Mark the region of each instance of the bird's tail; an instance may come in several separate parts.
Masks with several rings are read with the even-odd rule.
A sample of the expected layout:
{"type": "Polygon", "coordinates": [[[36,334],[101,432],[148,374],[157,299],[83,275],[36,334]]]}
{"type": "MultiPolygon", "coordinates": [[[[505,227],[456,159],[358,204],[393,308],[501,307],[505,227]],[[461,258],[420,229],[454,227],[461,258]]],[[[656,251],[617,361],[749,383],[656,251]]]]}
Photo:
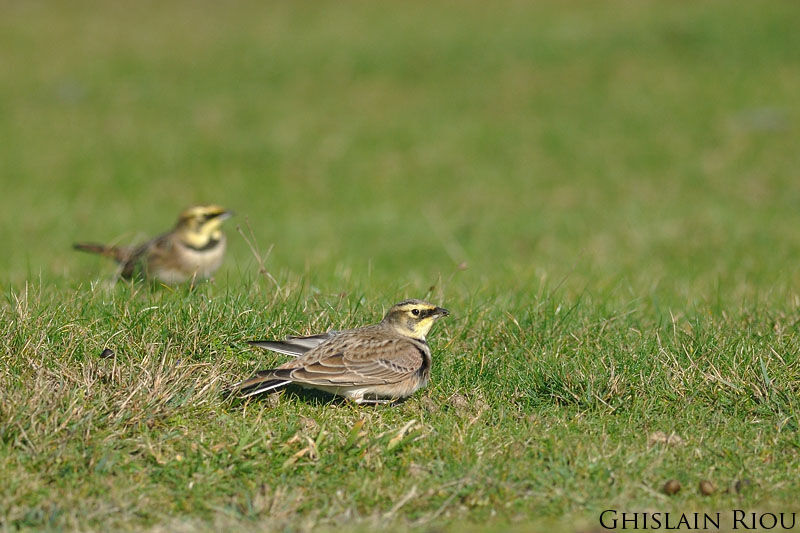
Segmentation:
{"type": "Polygon", "coordinates": [[[246,398],[264,392],[275,390],[291,382],[288,378],[288,370],[278,369],[272,369],[257,372],[255,376],[231,386],[226,392],[226,396],[236,396],[240,398],[246,398]]]}
{"type": "Polygon", "coordinates": [[[125,262],[130,254],[128,250],[126,249],[115,246],[110,246],[94,243],[76,243],[72,245],[74,249],[85,252],[98,254],[103,256],[111,258],[120,263],[125,262]]]}

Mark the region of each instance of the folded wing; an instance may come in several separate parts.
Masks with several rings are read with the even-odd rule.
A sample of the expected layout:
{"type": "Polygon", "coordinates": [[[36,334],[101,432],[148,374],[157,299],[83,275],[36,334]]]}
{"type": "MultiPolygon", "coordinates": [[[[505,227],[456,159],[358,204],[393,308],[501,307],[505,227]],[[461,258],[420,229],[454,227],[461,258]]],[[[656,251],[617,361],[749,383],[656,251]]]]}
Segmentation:
{"type": "Polygon", "coordinates": [[[284,364],[273,372],[273,376],[311,385],[355,386],[389,384],[404,381],[421,369],[424,363],[424,350],[412,341],[404,338],[374,340],[345,335],[321,345],[317,349],[311,350],[302,357],[284,364]]]}
{"type": "Polygon", "coordinates": [[[283,341],[273,341],[265,340],[247,341],[251,345],[261,347],[279,353],[295,357],[300,357],[310,350],[318,346],[322,343],[334,337],[338,332],[333,330],[325,333],[310,336],[298,337],[291,336],[283,341]]]}

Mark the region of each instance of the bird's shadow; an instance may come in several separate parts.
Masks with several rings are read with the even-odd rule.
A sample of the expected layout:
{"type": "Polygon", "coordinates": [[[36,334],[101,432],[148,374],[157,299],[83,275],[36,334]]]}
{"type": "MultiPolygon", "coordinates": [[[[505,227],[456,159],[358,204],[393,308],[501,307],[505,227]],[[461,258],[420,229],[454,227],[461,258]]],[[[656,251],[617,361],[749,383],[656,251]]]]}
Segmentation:
{"type": "Polygon", "coordinates": [[[282,395],[286,396],[287,401],[298,401],[314,407],[331,406],[343,407],[344,406],[352,406],[362,408],[373,408],[387,406],[393,406],[401,404],[405,402],[407,398],[398,399],[391,402],[366,402],[358,404],[344,397],[336,395],[315,389],[305,388],[301,386],[293,384],[288,384],[279,390],[244,398],[239,398],[234,395],[230,397],[233,406],[238,406],[243,405],[249,402],[270,402],[274,401],[276,395],[282,395]]]}

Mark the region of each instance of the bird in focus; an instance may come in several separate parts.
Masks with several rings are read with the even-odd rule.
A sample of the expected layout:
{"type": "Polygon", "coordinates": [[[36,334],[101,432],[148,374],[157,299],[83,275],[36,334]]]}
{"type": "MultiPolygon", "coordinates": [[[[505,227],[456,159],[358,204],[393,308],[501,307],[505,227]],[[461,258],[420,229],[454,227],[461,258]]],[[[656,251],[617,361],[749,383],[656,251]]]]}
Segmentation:
{"type": "Polygon", "coordinates": [[[232,212],[215,205],[202,205],[189,208],[181,213],[176,224],[172,230],[136,246],[129,247],[91,243],[75,243],[74,248],[78,250],[102,255],[114,259],[119,265],[119,275],[126,279],[141,276],[167,284],[178,284],[190,280],[210,278],[220,266],[224,257],[226,246],[225,236],[221,229],[221,224],[232,215],[232,212]]]}
{"type": "Polygon", "coordinates": [[[425,338],[438,318],[450,315],[448,310],[420,300],[412,299],[398,303],[391,308],[380,323],[349,330],[335,331],[304,337],[290,337],[283,341],[251,341],[249,344],[296,357],[279,367],[258,372],[254,377],[233,385],[229,391],[243,398],[277,389],[290,383],[323,391],[348,398],[357,403],[389,403],[409,396],[428,382],[431,368],[431,351],[425,338]]]}

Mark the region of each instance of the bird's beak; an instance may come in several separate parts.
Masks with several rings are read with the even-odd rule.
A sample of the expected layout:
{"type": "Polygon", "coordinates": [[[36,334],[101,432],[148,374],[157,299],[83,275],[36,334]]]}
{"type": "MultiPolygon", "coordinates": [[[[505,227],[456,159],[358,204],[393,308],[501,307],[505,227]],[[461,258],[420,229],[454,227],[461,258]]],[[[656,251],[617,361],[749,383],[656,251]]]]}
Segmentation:
{"type": "Polygon", "coordinates": [[[440,316],[447,316],[451,313],[446,309],[441,307],[436,307],[434,310],[434,314],[440,316]]]}
{"type": "Polygon", "coordinates": [[[218,215],[219,220],[223,221],[228,219],[234,216],[235,212],[230,210],[227,210],[218,215]]]}

